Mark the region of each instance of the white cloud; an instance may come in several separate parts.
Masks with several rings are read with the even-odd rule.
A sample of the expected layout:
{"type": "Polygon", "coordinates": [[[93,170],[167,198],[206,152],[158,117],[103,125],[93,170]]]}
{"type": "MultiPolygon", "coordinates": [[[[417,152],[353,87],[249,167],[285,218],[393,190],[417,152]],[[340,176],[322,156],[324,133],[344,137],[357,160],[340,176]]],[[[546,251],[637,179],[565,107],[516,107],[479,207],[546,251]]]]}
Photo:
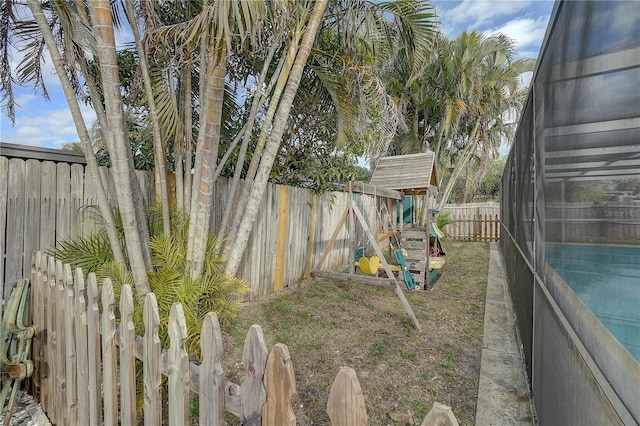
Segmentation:
{"type": "Polygon", "coordinates": [[[441,16],[444,22],[445,18],[453,24],[469,23],[473,27],[480,27],[485,24],[491,24],[495,19],[507,16],[511,16],[525,9],[533,3],[533,0],[511,1],[470,0],[463,0],[460,4],[444,12],[441,16]]]}
{"type": "Polygon", "coordinates": [[[548,0],[513,0],[509,1],[497,0],[464,0],[460,1],[442,0],[434,0],[436,8],[439,15],[443,30],[448,37],[456,37],[463,31],[477,30],[485,34],[503,33],[515,40],[517,44],[518,56],[536,57],[545,34],[553,2],[548,0]]]}
{"type": "Polygon", "coordinates": [[[15,100],[18,109],[22,108],[22,109],[26,108],[29,103],[35,100],[40,100],[41,98],[34,93],[32,92],[25,92],[21,91],[15,95],[15,100]]]}
{"type": "Polygon", "coordinates": [[[520,18],[509,21],[499,27],[490,29],[483,32],[489,35],[500,33],[507,35],[516,42],[516,47],[521,50],[534,45],[539,46],[541,43],[544,37],[547,25],[548,17],[540,17],[536,19],[526,18],[520,18]]]}
{"type": "MultiPolygon", "coordinates": [[[[62,107],[47,110],[43,109],[42,104],[36,114],[27,113],[18,111],[18,116],[16,121],[17,127],[12,127],[8,124],[8,120],[3,119],[2,128],[2,134],[0,138],[4,142],[28,145],[58,148],[65,142],[77,141],[79,138],[70,112],[68,108],[62,107]]],[[[82,106],[81,110],[87,126],[90,126],[95,119],[95,113],[90,107],[82,106]]]]}

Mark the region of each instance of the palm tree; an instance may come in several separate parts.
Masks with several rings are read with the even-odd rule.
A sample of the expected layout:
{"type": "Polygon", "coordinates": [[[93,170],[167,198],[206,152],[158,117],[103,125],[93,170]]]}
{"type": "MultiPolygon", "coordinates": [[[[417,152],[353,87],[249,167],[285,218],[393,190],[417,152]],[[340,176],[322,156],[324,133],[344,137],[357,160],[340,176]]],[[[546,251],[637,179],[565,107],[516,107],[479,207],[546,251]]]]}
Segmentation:
{"type": "Polygon", "coordinates": [[[139,68],[142,74],[144,87],[149,110],[149,117],[152,125],[152,129],[155,165],[154,169],[156,181],[156,185],[160,190],[160,199],[162,210],[163,231],[166,236],[170,233],[169,212],[169,202],[168,198],[166,158],[161,133],[160,123],[153,91],[146,51],[143,45],[143,41],[140,34],[134,6],[131,0],[125,0],[124,5],[126,14],[133,36],[140,64],[139,68]]]}
{"type": "Polygon", "coordinates": [[[486,172],[489,159],[497,154],[497,150],[503,139],[507,139],[514,127],[507,122],[514,117],[521,108],[527,89],[521,87],[520,74],[533,69],[535,61],[528,58],[514,60],[515,53],[513,40],[503,35],[485,37],[474,31],[470,33],[464,33],[444,49],[441,55],[441,68],[458,76],[459,86],[451,97],[458,100],[463,107],[457,109],[447,106],[448,110],[463,112],[453,120],[447,119],[454,114],[445,114],[446,127],[441,124],[443,139],[436,140],[436,155],[441,164],[455,165],[441,198],[439,208],[442,209],[449,197],[457,179],[467,167],[470,160],[475,156],[479,161],[479,170],[475,177],[473,186],[477,186],[486,172]]]}
{"type": "Polygon", "coordinates": [[[149,246],[149,238],[146,220],[141,221],[139,209],[134,194],[134,187],[135,178],[132,153],[129,142],[120,86],[116,53],[113,19],[109,0],[92,0],[87,4],[94,27],[96,39],[96,53],[100,63],[100,68],[106,117],[109,124],[108,130],[109,134],[106,139],[114,172],[114,179],[118,203],[124,223],[126,246],[137,293],[141,301],[150,290],[148,282],[147,272],[151,267],[151,262],[149,246]]]}
{"type": "MultiPolygon", "coordinates": [[[[33,45],[39,46],[36,51],[42,52],[41,46],[46,44],[55,68],[59,76],[80,140],[81,145],[87,161],[87,166],[91,177],[96,186],[98,199],[102,215],[104,219],[106,233],[110,243],[115,260],[121,265],[125,265],[125,260],[117,231],[114,217],[108,203],[103,181],[99,172],[98,165],[93,149],[89,133],[82,117],[76,95],[79,87],[73,85],[74,79],[69,78],[72,74],[66,66],[63,58],[68,56],[61,53],[59,49],[61,44],[56,41],[52,28],[45,16],[40,2],[30,1],[28,5],[33,15],[36,26],[42,38],[31,32],[33,28],[27,21],[18,26],[18,30],[24,31],[25,35],[30,34],[33,45]]],[[[40,63],[40,55],[33,55],[24,65],[23,70],[39,69],[40,63]]],[[[38,71],[30,75],[36,79],[35,84],[44,86],[41,80],[42,74],[38,71]]],[[[3,12],[7,13],[4,18],[12,14],[9,8],[11,3],[7,3],[3,12]]],[[[2,46],[3,52],[8,53],[8,36],[2,46]]],[[[10,88],[3,87],[7,92],[11,96],[10,88]]],[[[10,68],[5,70],[6,74],[10,77],[10,68]]],[[[29,76],[22,73],[22,80],[29,76]]],[[[10,98],[9,105],[14,101],[10,98]]]]}
{"type": "MultiPolygon", "coordinates": [[[[244,52],[264,48],[262,82],[271,79],[272,83],[258,89],[247,121],[223,157],[226,161],[237,142],[246,151],[249,138],[256,127],[257,110],[266,107],[260,114],[261,134],[246,177],[250,185],[238,198],[242,201],[250,191],[250,205],[240,210],[234,222],[241,226],[231,251],[239,259],[255,217],[254,213],[271,170],[301,78],[311,74],[323,82],[326,92],[340,117],[362,117],[348,108],[348,101],[357,98],[352,95],[341,97],[339,87],[348,87],[349,76],[356,76],[365,95],[376,102],[377,117],[390,117],[396,113],[374,71],[389,40],[410,42],[405,49],[414,52],[410,75],[414,77],[427,56],[424,47],[429,44],[433,30],[433,14],[425,13],[431,8],[416,0],[379,4],[356,0],[331,1],[311,1],[288,3],[244,0],[236,2],[206,1],[197,7],[180,9],[179,18],[166,24],[170,4],[155,5],[150,2],[141,2],[138,15],[143,17],[146,48],[162,46],[159,40],[165,40],[167,49],[155,51],[170,53],[164,61],[141,48],[141,35],[135,36],[141,62],[148,61],[149,74],[144,79],[148,106],[155,103],[159,124],[151,119],[155,135],[173,126],[170,137],[181,156],[180,142],[184,140],[185,176],[183,199],[190,199],[190,226],[187,257],[194,277],[201,271],[213,198],[213,185],[224,164],[218,161],[224,110],[222,103],[235,95],[225,96],[225,80],[230,74],[226,68],[228,61],[244,52]],[[320,28],[347,40],[334,54],[320,45],[314,50],[314,37],[320,28]],[[187,177],[191,176],[191,122],[198,129],[193,184],[188,186],[187,177]],[[311,54],[313,74],[302,72],[311,54]],[[176,93],[181,94],[187,106],[181,108],[176,93]],[[389,22],[389,12],[397,18],[389,22]]],[[[98,60],[98,79],[90,89],[102,128],[109,130],[105,137],[116,174],[122,179],[117,186],[123,198],[120,209],[132,231],[138,234],[132,241],[143,255],[131,264],[138,268],[149,266],[147,251],[136,243],[146,241],[139,217],[130,221],[133,210],[129,190],[135,188],[125,129],[120,94],[116,89],[117,82],[112,13],[106,0],[88,2],[65,3],[70,9],[62,14],[77,16],[83,27],[70,35],[79,39],[87,36],[79,30],[98,26],[95,45],[88,47],[98,60]]],[[[348,126],[339,125],[339,137],[346,142],[348,126]]],[[[134,22],[131,3],[126,3],[129,19],[134,22]]],[[[235,166],[238,175],[245,167],[241,162],[235,166]]],[[[83,74],[89,74],[88,67],[81,61],[83,74]]],[[[359,101],[368,109],[372,101],[359,101]]],[[[167,141],[156,142],[156,149],[167,141]]]]}
{"type": "Polygon", "coordinates": [[[450,40],[443,35],[436,38],[432,59],[423,72],[421,77],[414,81],[409,92],[404,88],[398,88],[398,81],[404,80],[402,62],[396,58],[394,69],[390,74],[391,85],[396,87],[397,96],[407,122],[404,133],[397,135],[391,150],[398,155],[430,149],[434,151],[443,177],[447,177],[447,171],[451,170],[441,200],[441,207],[448,199],[455,183],[466,169],[468,194],[482,180],[490,157],[496,154],[501,141],[508,136],[513,127],[507,122],[521,106],[526,89],[519,86],[521,73],[532,70],[534,62],[530,59],[514,60],[515,53],[512,41],[503,35],[484,36],[475,31],[459,35],[458,39],[450,40]]]}
{"type": "MultiPolygon", "coordinates": [[[[420,68],[427,55],[426,50],[432,37],[434,25],[430,4],[409,0],[380,4],[349,0],[328,2],[325,14],[321,16],[320,35],[310,53],[309,63],[314,73],[301,73],[299,78],[311,75],[320,80],[324,89],[334,103],[338,120],[338,146],[346,141],[355,142],[354,136],[361,137],[368,131],[370,136],[375,132],[377,137],[385,133],[389,135],[383,141],[388,140],[395,131],[395,125],[389,123],[389,118],[395,120],[395,109],[374,71],[379,64],[376,60],[392,43],[401,40],[407,43],[406,48],[415,52],[416,69],[420,68]],[[365,112],[373,105],[378,114],[378,120],[365,112]],[[363,125],[360,132],[352,132],[358,125],[368,121],[369,128],[363,125]],[[341,43],[325,44],[321,43],[339,39],[341,43]],[[394,16],[394,20],[390,21],[388,15],[394,16]],[[375,126],[379,121],[380,127],[375,126]]],[[[284,128],[277,128],[275,118],[268,142],[260,160],[260,164],[255,181],[251,182],[253,169],[247,174],[245,189],[251,188],[250,193],[241,193],[236,206],[236,214],[228,235],[230,243],[226,246],[229,262],[227,270],[232,273],[237,266],[253,223],[252,215],[258,204],[279,147],[284,128]],[[248,208],[250,203],[256,203],[255,207],[248,208]],[[247,200],[245,207],[242,200],[247,200]]],[[[283,98],[277,114],[282,118],[282,110],[288,112],[295,96],[291,100],[283,98]]],[[[259,143],[267,137],[268,126],[264,124],[259,143]]],[[[310,30],[308,25],[305,31],[305,38],[310,30]]],[[[300,83],[296,83],[296,89],[291,93],[295,94],[300,83]]],[[[270,109],[275,109],[275,105],[270,103],[270,109]]],[[[300,63],[297,55],[295,63],[300,63]]]]}

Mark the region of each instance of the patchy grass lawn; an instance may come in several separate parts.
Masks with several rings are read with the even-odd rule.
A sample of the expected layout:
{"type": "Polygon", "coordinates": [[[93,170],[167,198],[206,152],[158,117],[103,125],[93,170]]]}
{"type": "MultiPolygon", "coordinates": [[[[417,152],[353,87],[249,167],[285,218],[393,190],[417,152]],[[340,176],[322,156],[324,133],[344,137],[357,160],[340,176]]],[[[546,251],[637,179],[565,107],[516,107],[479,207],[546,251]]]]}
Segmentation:
{"type": "Polygon", "coordinates": [[[239,365],[245,335],[250,325],[255,323],[262,326],[268,349],[278,342],[288,345],[295,372],[298,393],[294,403],[298,425],[324,425],[330,422],[325,410],[330,387],[341,366],[351,366],[357,373],[366,401],[370,425],[419,424],[435,401],[451,406],[461,426],[474,424],[482,344],[484,307],[488,270],[488,244],[447,242],[447,262],[443,270],[445,274],[432,292],[414,291],[405,293],[423,329],[422,333],[415,331],[394,290],[340,281],[319,279],[260,302],[248,303],[233,322],[223,326],[225,345],[224,367],[227,378],[237,383],[242,382],[243,368],[239,365]]]}

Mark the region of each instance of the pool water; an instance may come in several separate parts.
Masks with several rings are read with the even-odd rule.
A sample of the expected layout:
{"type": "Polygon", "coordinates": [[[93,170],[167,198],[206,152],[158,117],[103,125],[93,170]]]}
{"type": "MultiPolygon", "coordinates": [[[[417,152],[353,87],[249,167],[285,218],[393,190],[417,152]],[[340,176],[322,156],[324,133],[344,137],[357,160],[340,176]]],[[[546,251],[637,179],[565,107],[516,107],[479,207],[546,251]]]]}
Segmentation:
{"type": "Polygon", "coordinates": [[[568,245],[546,245],[546,261],[574,291],[582,301],[633,356],[640,362],[640,248],[628,247],[568,245]]]}

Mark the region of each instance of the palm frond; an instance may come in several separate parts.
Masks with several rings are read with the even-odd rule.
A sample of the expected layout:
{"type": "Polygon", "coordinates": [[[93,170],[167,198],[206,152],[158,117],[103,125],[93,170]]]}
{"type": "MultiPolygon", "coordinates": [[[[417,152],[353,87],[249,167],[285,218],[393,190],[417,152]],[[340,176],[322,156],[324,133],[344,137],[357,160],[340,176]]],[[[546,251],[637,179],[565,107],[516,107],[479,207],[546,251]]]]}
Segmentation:
{"type": "Polygon", "coordinates": [[[411,72],[406,84],[409,85],[414,81],[421,76],[425,66],[429,63],[433,49],[433,44],[434,38],[437,33],[437,24],[435,12],[430,2],[426,2],[413,0],[397,0],[392,2],[381,3],[380,6],[385,12],[393,13],[395,19],[398,27],[397,36],[400,41],[399,45],[406,50],[406,56],[411,60],[411,72]]]}
{"type": "Polygon", "coordinates": [[[84,273],[97,272],[102,265],[112,262],[114,258],[108,239],[104,234],[93,234],[78,239],[62,240],[58,241],[58,245],[47,250],[47,254],[70,265],[74,269],[79,267],[82,268],[84,273]]]}

